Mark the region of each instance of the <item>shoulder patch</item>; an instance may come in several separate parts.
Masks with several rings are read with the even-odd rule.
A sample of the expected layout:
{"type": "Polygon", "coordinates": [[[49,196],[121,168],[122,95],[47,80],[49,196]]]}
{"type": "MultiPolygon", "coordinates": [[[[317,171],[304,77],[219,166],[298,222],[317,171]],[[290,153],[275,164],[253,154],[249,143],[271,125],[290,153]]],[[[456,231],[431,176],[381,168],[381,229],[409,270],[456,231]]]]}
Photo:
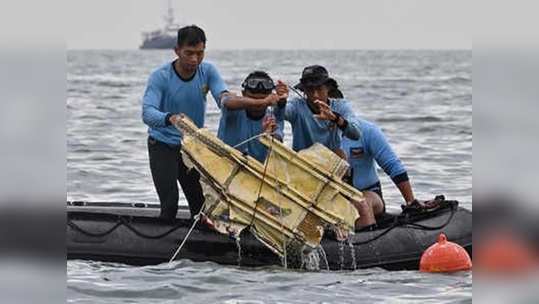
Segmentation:
{"type": "Polygon", "coordinates": [[[201,89],[202,93],[204,96],[208,94],[207,93],[209,92],[209,86],[207,84],[203,84],[201,89]]]}

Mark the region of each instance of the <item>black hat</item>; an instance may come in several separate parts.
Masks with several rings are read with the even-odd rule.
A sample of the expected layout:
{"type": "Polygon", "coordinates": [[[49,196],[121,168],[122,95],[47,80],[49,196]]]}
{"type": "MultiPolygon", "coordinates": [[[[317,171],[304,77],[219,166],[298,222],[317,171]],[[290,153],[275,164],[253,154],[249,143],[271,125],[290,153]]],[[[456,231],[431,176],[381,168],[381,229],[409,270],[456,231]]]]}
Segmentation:
{"type": "Polygon", "coordinates": [[[318,65],[312,65],[304,68],[301,79],[299,84],[295,85],[294,87],[302,91],[307,87],[315,87],[326,84],[330,88],[330,93],[333,92],[329,97],[338,98],[342,98],[343,96],[342,91],[338,90],[338,86],[337,82],[333,78],[329,77],[327,69],[322,66],[318,65]]]}

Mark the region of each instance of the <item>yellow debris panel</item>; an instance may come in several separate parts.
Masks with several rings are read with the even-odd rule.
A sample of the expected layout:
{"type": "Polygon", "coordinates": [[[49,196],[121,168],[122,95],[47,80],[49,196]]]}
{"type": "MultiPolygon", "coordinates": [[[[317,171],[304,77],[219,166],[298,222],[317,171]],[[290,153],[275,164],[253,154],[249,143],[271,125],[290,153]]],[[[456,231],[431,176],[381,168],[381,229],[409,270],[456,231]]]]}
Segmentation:
{"type": "Polygon", "coordinates": [[[205,199],[203,212],[212,219],[217,230],[222,233],[237,235],[246,227],[250,227],[255,236],[281,257],[289,247],[307,246],[313,248],[319,245],[325,229],[336,229],[342,234],[353,233],[355,220],[359,217],[356,209],[349,203],[350,199],[363,200],[362,193],[342,181],[342,177],[348,168],[348,164],[327,148],[318,144],[297,153],[281,143],[268,136],[264,136],[259,139],[267,148],[269,152],[264,164],[251,157],[246,155],[227,145],[207,130],[198,128],[186,116],[175,124],[183,134],[182,148],[181,152],[186,164],[200,172],[205,199]]]}

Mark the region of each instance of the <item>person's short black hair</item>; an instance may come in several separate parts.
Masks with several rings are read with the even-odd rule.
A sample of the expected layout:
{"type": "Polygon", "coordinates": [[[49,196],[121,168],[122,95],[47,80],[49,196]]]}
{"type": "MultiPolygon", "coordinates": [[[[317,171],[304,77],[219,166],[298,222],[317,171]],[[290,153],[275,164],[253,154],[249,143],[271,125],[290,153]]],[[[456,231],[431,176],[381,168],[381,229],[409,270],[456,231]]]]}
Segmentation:
{"type": "Polygon", "coordinates": [[[181,47],[186,45],[189,46],[195,46],[200,43],[206,43],[206,37],[204,31],[199,27],[195,25],[192,25],[183,27],[178,30],[177,39],[177,46],[181,47]]]}
{"type": "Polygon", "coordinates": [[[254,78],[263,79],[272,79],[267,72],[262,71],[258,70],[250,73],[245,79],[246,80],[254,78]]]}

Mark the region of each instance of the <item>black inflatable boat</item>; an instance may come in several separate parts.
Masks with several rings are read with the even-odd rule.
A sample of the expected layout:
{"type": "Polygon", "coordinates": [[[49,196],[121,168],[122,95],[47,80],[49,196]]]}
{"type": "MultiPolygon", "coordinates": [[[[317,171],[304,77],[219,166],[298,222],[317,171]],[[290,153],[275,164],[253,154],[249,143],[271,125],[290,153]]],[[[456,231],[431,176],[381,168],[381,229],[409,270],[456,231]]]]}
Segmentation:
{"type": "MultiPolygon", "coordinates": [[[[187,208],[180,208],[176,221],[164,221],[158,218],[159,206],[140,203],[79,202],[67,202],[67,226],[66,243],[68,259],[87,259],[139,265],[158,264],[169,260],[193,223],[187,208]]],[[[320,269],[328,267],[333,270],[375,267],[381,267],[392,270],[409,269],[418,269],[420,257],[424,250],[435,242],[439,232],[445,233],[450,241],[460,244],[472,255],[472,212],[460,207],[456,201],[445,201],[435,210],[416,212],[404,212],[400,214],[387,214],[378,220],[377,229],[372,231],[358,231],[351,238],[349,243],[340,242],[329,236],[324,238],[321,244],[327,257],[327,266],[325,259],[320,259],[320,269]]],[[[236,240],[216,232],[204,224],[198,223],[179,255],[178,259],[186,258],[195,261],[211,261],[223,264],[249,266],[282,265],[281,259],[273,253],[246,230],[240,237],[239,245],[236,240]]]]}

